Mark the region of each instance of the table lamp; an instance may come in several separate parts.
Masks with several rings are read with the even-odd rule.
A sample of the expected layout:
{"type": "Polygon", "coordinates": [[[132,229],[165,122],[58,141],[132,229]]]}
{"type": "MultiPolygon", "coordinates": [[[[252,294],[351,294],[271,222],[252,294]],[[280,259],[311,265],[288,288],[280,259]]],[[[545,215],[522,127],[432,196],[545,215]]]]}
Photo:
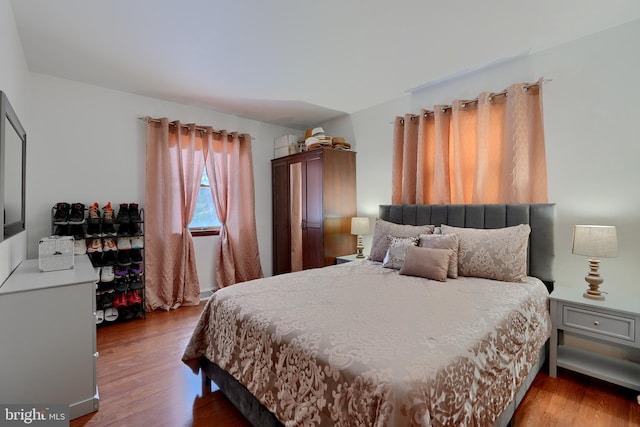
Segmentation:
{"type": "Polygon", "coordinates": [[[362,235],[370,233],[369,232],[370,227],[369,222],[369,218],[365,217],[354,217],[351,221],[351,235],[357,235],[357,243],[356,247],[357,253],[356,258],[364,258],[363,251],[364,247],[362,235]]]}
{"type": "Polygon", "coordinates": [[[617,257],[618,253],[616,227],[612,226],[588,225],[574,225],[573,246],[572,253],[589,257],[588,263],[589,267],[589,272],[585,279],[589,285],[589,289],[582,295],[586,298],[597,300],[604,300],[605,298],[599,289],[599,285],[604,282],[598,271],[600,262],[599,258],[604,258],[617,257]]]}

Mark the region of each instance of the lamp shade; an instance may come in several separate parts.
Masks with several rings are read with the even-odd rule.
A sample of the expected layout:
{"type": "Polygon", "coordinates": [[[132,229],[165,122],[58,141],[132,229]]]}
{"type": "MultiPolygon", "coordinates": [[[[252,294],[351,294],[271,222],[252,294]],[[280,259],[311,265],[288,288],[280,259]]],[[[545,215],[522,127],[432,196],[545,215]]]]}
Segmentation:
{"type": "Polygon", "coordinates": [[[356,235],[364,235],[369,233],[370,226],[369,225],[369,218],[365,217],[354,217],[351,221],[351,234],[356,235]]]}
{"type": "Polygon", "coordinates": [[[618,251],[616,227],[614,226],[585,225],[574,225],[572,254],[601,258],[617,257],[618,251]]]}

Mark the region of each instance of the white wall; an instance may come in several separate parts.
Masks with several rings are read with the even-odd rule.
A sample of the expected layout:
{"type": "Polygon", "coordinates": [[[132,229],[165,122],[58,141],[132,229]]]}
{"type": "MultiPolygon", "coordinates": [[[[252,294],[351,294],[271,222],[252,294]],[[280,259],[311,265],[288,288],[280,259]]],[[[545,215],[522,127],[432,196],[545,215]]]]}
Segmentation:
{"type": "MultiPolygon", "coordinates": [[[[557,204],[556,253],[556,286],[586,288],[587,258],[571,254],[572,225],[589,223],[614,225],[618,228],[619,258],[602,260],[601,273],[605,281],[601,288],[607,292],[640,295],[640,284],[633,278],[640,255],[640,194],[637,187],[640,180],[640,126],[639,113],[640,89],[637,80],[640,75],[640,58],[638,54],[640,35],[640,20],[507,63],[483,70],[409,94],[394,101],[322,124],[328,134],[345,136],[353,142],[357,151],[358,215],[377,216],[377,205],[391,202],[391,149],[394,117],[457,99],[473,98],[483,91],[499,91],[516,82],[523,81],[532,82],[543,76],[553,81],[543,87],[544,114],[549,185],[549,201],[557,204]]],[[[370,237],[365,243],[370,248],[370,237]]]]}
{"type": "MultiPolygon", "coordinates": [[[[2,0],[0,7],[0,89],[8,95],[27,132],[27,182],[26,215],[27,231],[0,243],[0,284],[24,256],[37,258],[37,240],[51,234],[50,221],[50,208],[59,201],[90,203],[97,201],[102,207],[107,201],[144,203],[145,175],[145,142],[144,123],[136,119],[142,116],[165,117],[236,131],[250,133],[254,138],[252,146],[254,163],[258,241],[264,275],[271,275],[271,177],[270,160],[273,155],[273,140],[284,133],[299,133],[292,129],[263,123],[213,111],[134,95],[29,72],[23,52],[10,3],[2,0]]],[[[217,237],[201,237],[195,239],[197,266],[202,290],[215,289],[213,260],[217,237]]]]}
{"type": "MultiPolygon", "coordinates": [[[[558,205],[556,243],[556,279],[559,286],[585,287],[586,259],[571,254],[572,225],[579,223],[613,224],[618,227],[620,254],[619,258],[603,260],[601,270],[605,279],[604,290],[640,295],[640,287],[633,280],[634,264],[640,257],[639,193],[635,187],[640,175],[636,162],[639,152],[640,122],[637,118],[640,89],[635,80],[640,74],[640,58],[637,53],[640,36],[640,20],[505,64],[470,74],[324,124],[327,134],[347,136],[358,152],[358,215],[376,216],[378,204],[390,202],[391,142],[393,117],[458,98],[472,98],[482,91],[498,91],[517,81],[535,81],[540,75],[554,80],[544,87],[544,101],[550,200],[558,205]]],[[[255,137],[253,145],[259,249],[265,274],[271,275],[271,193],[270,162],[274,137],[299,131],[266,124],[212,111],[133,95],[28,72],[9,2],[0,0],[0,89],[7,92],[28,134],[27,181],[27,244],[29,257],[37,257],[37,239],[50,233],[49,208],[58,201],[106,202],[107,201],[144,201],[144,126],[137,118],[144,115],[161,116],[249,133],[255,137]]],[[[202,290],[213,288],[212,252],[217,238],[200,238],[195,242],[202,290]]],[[[0,244],[0,258],[10,253],[5,243],[0,244]]]]}
{"type": "MultiPolygon", "coordinates": [[[[27,67],[15,22],[12,8],[8,1],[0,1],[0,91],[5,92],[22,125],[26,127],[30,122],[26,106],[28,90],[27,74],[27,67]]],[[[27,232],[22,232],[0,243],[0,286],[11,272],[26,256],[26,246],[27,232]]]]}
{"type": "MultiPolygon", "coordinates": [[[[142,116],[163,117],[212,126],[216,128],[249,133],[254,137],[253,148],[259,248],[264,274],[271,275],[271,181],[270,160],[273,155],[273,138],[293,130],[203,109],[162,101],[38,74],[31,74],[29,80],[31,87],[30,105],[34,119],[27,129],[29,135],[27,216],[29,257],[37,257],[37,240],[51,233],[50,222],[50,208],[59,201],[90,203],[97,202],[102,206],[106,203],[138,202],[143,206],[145,195],[145,123],[137,119],[142,116]]],[[[202,290],[214,288],[213,260],[216,237],[196,238],[197,261],[202,290]]]]}

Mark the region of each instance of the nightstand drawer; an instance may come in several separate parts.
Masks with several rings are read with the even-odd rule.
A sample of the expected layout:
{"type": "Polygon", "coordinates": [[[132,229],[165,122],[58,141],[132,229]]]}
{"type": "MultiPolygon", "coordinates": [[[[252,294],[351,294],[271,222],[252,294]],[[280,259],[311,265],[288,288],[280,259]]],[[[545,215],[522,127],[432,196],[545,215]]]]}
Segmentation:
{"type": "Polygon", "coordinates": [[[567,305],[563,306],[562,321],[563,326],[582,330],[604,335],[610,337],[632,341],[635,341],[635,319],[594,311],[579,308],[567,305]]]}

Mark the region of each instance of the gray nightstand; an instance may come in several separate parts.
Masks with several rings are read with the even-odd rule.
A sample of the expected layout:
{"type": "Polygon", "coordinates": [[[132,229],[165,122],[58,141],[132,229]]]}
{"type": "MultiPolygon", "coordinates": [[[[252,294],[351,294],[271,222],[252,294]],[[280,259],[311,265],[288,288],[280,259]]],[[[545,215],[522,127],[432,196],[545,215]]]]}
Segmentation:
{"type": "Polygon", "coordinates": [[[640,347],[640,298],[613,294],[607,294],[604,301],[591,300],[582,297],[583,289],[556,287],[550,296],[550,307],[552,323],[552,333],[550,343],[549,376],[557,377],[557,367],[561,367],[636,390],[640,390],[640,363],[605,355],[565,345],[563,335],[572,335],[580,339],[612,345],[636,352],[640,347]]]}
{"type": "MultiPolygon", "coordinates": [[[[353,255],[347,255],[336,257],[336,264],[340,264],[349,262],[354,261],[358,258],[356,258],[356,254],[351,254],[353,255]]],[[[367,258],[367,256],[363,257],[365,258],[360,258],[358,259],[363,259],[363,260],[367,258]]]]}

